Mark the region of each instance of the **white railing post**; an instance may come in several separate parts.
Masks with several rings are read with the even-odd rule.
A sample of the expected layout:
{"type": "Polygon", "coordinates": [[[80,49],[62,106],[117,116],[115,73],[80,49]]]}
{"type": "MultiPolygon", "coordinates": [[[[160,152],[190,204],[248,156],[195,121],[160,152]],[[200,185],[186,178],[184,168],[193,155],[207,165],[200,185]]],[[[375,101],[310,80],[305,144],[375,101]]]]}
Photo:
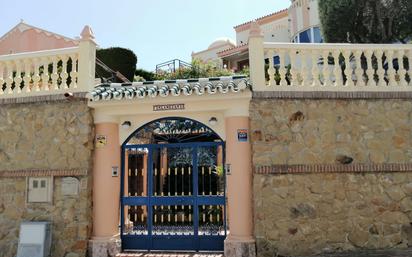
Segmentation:
{"type": "Polygon", "coordinates": [[[85,26],[81,34],[81,38],[79,44],[78,72],[77,91],[89,92],[93,88],[95,79],[95,74],[96,52],[96,44],[94,40],[94,36],[92,31],[89,26],[85,26]]]}
{"type": "Polygon", "coordinates": [[[251,25],[250,29],[248,46],[249,48],[249,56],[250,78],[254,91],[263,91],[267,90],[265,75],[264,57],[263,34],[259,26],[255,20],[251,25]]]}

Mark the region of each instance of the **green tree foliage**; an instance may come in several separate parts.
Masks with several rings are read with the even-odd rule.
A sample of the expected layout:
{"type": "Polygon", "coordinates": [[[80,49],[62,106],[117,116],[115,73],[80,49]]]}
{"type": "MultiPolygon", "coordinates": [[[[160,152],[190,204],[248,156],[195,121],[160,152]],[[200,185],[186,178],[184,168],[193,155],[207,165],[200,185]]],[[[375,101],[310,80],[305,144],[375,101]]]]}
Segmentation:
{"type": "MultiPolygon", "coordinates": [[[[114,71],[118,71],[131,81],[133,81],[135,72],[136,70],[137,58],[133,51],[124,48],[116,47],[110,47],[112,48],[100,49],[96,50],[96,57],[100,60],[107,66],[114,71]]],[[[104,70],[104,69],[97,65],[96,68],[96,72],[99,77],[102,76],[108,78],[112,76],[112,74],[104,70]]]]}
{"type": "Polygon", "coordinates": [[[319,8],[322,31],[325,41],[329,43],[390,43],[399,42],[406,43],[412,39],[412,0],[319,0],[319,8]]]}

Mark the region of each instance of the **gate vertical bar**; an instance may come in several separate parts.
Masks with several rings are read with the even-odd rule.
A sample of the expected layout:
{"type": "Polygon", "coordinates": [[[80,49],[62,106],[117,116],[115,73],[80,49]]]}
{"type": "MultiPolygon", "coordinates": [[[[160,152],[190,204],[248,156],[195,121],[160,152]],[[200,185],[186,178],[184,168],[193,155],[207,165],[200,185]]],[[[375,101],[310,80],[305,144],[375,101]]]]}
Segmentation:
{"type": "MultiPolygon", "coordinates": [[[[125,149],[122,145],[121,150],[121,172],[120,191],[120,234],[121,238],[123,237],[124,219],[124,204],[123,197],[124,187],[124,183],[125,169],[124,171],[125,163],[125,149]]],[[[123,243],[121,243],[121,249],[123,252],[123,243]]]]}
{"type": "Polygon", "coordinates": [[[198,233],[199,215],[199,208],[197,199],[198,197],[198,159],[197,161],[198,156],[197,151],[198,153],[198,147],[194,145],[193,150],[192,158],[193,162],[193,194],[194,200],[193,204],[194,214],[193,220],[194,230],[194,242],[196,251],[198,251],[200,246],[199,247],[199,242],[198,237],[199,237],[198,233]]]}
{"type": "Polygon", "coordinates": [[[226,161],[226,147],[224,142],[222,142],[221,146],[223,155],[222,166],[224,174],[223,173],[224,181],[224,187],[223,191],[224,195],[224,207],[223,205],[224,211],[224,215],[223,219],[224,219],[223,223],[224,227],[224,235],[227,236],[227,205],[226,192],[227,182],[226,161]]]}
{"type": "Polygon", "coordinates": [[[147,177],[147,181],[142,182],[148,184],[147,195],[148,199],[147,208],[147,216],[149,243],[149,251],[153,249],[153,244],[152,225],[153,227],[152,220],[152,214],[153,210],[152,209],[152,202],[153,186],[153,182],[152,178],[153,174],[153,152],[154,148],[151,144],[148,148],[148,152],[147,177]]]}

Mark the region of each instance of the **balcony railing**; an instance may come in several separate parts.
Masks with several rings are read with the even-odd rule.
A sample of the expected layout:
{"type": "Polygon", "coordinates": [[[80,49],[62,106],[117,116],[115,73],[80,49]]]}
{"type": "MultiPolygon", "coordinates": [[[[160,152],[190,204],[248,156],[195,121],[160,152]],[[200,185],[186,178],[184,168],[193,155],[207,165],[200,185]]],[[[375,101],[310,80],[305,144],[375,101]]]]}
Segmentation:
{"type": "Polygon", "coordinates": [[[87,92],[92,89],[94,85],[95,59],[95,44],[90,29],[86,26],[82,33],[82,38],[78,46],[75,47],[24,53],[5,55],[0,56],[0,98],[10,98],[45,95],[60,94],[67,92],[87,92]]]}
{"type": "Polygon", "coordinates": [[[363,92],[372,91],[378,92],[397,91],[412,91],[412,44],[306,44],[284,43],[265,43],[260,35],[255,30],[255,35],[251,35],[249,43],[251,82],[255,91],[343,91],[363,92]]]}
{"type": "Polygon", "coordinates": [[[412,90],[412,85],[410,64],[412,60],[412,47],[409,45],[370,45],[326,44],[282,44],[264,43],[265,53],[269,60],[268,71],[269,78],[268,85],[281,90],[351,90],[363,91],[398,90],[412,90]],[[274,60],[279,60],[279,63],[274,63],[274,60]]]}
{"type": "Polygon", "coordinates": [[[8,55],[0,56],[0,88],[0,95],[6,94],[12,96],[39,92],[60,91],[71,89],[77,89],[78,63],[78,47],[73,47],[64,49],[8,55]]]}

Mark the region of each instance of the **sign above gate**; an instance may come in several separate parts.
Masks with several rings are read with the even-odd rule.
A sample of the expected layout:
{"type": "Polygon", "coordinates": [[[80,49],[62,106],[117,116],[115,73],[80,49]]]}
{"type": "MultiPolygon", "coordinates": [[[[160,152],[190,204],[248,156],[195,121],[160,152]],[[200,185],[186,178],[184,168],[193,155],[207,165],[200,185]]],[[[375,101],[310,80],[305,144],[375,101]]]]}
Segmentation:
{"type": "Polygon", "coordinates": [[[185,104],[166,104],[162,105],[153,105],[153,111],[162,111],[179,110],[184,110],[185,108],[185,104]]]}

